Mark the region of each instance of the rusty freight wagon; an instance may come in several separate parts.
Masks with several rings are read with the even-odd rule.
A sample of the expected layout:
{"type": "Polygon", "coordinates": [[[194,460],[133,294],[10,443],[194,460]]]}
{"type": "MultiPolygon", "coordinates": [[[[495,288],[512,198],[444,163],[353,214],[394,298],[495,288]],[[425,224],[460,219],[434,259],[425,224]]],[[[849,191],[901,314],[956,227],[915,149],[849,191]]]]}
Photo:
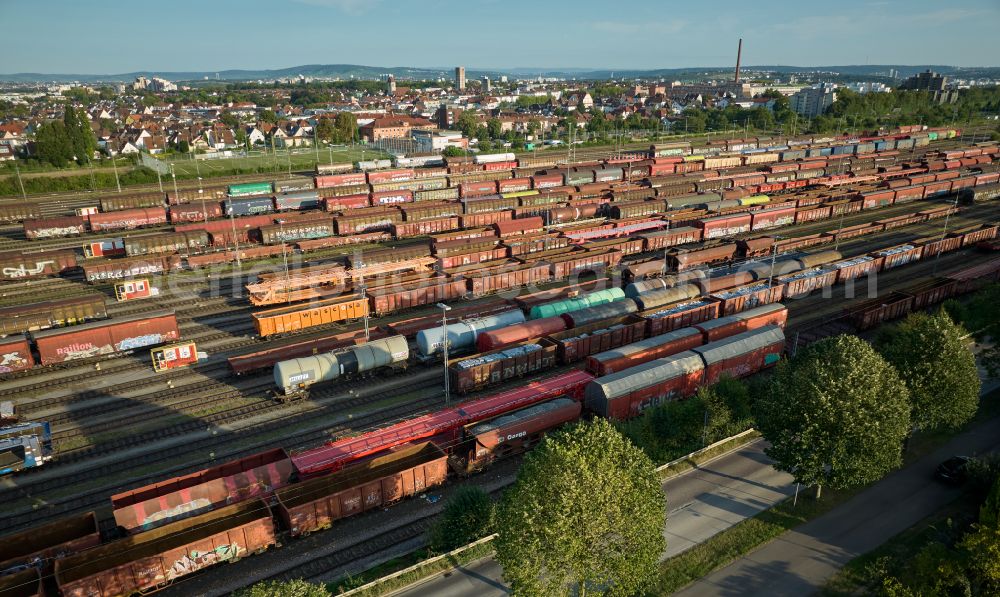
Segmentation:
{"type": "Polygon", "coordinates": [[[160,256],[141,257],[120,259],[103,259],[85,263],[82,267],[86,281],[92,283],[99,283],[105,281],[118,280],[152,274],[159,274],[169,271],[170,265],[166,257],[160,256]]]}
{"type": "Polygon", "coordinates": [[[465,295],[466,291],[466,284],[464,280],[454,280],[443,277],[437,277],[420,282],[416,285],[396,286],[386,286],[375,289],[369,289],[367,293],[373,312],[378,316],[399,311],[408,308],[457,299],[465,295]]]}
{"type": "Polygon", "coordinates": [[[416,495],[445,482],[448,470],[447,455],[431,442],[417,445],[410,445],[355,465],[351,465],[335,473],[306,481],[279,490],[276,494],[278,516],[293,537],[302,536],[330,527],[335,521],[373,509],[378,509],[410,496],[416,495]]]}
{"type": "Polygon", "coordinates": [[[455,456],[455,467],[462,473],[471,473],[489,466],[493,462],[528,450],[540,441],[546,431],[578,419],[582,411],[582,405],[577,401],[570,398],[560,397],[534,405],[484,421],[479,422],[466,426],[463,433],[464,441],[453,452],[455,456]]]}
{"type": "Polygon", "coordinates": [[[220,202],[212,202],[178,205],[171,205],[168,211],[169,219],[172,224],[195,222],[203,222],[210,219],[222,218],[223,212],[220,202]]]}
{"type": "Polygon", "coordinates": [[[160,233],[145,235],[131,236],[124,239],[125,254],[131,257],[143,255],[180,253],[184,254],[197,253],[205,250],[211,245],[208,233],[203,230],[184,232],[160,233]]]}
{"type": "Polygon", "coordinates": [[[107,317],[104,295],[95,293],[81,296],[0,308],[0,336],[71,325],[107,317]]]}
{"type": "Polygon", "coordinates": [[[351,211],[349,215],[335,217],[334,221],[338,235],[345,235],[376,231],[391,231],[393,226],[403,222],[402,212],[397,209],[390,209],[372,208],[373,211],[361,210],[351,211]]]}
{"type": "Polygon", "coordinates": [[[631,344],[593,355],[588,357],[586,363],[586,369],[596,376],[602,376],[621,371],[657,359],[663,358],[677,354],[703,344],[703,338],[701,332],[694,328],[682,328],[662,335],[650,337],[631,344]]]}
{"type": "Polygon", "coordinates": [[[717,245],[699,249],[692,249],[688,250],[680,249],[668,255],[667,259],[672,270],[679,272],[711,264],[732,262],[737,256],[739,246],[735,243],[722,243],[717,245]]]}
{"type": "Polygon", "coordinates": [[[689,326],[694,325],[717,318],[719,314],[720,302],[706,299],[697,299],[676,304],[672,304],[664,308],[656,308],[638,313],[646,322],[646,331],[648,336],[655,336],[689,326]]]}
{"type": "Polygon", "coordinates": [[[456,359],[447,364],[452,387],[458,392],[464,394],[550,368],[556,365],[556,349],[555,345],[532,342],[526,343],[472,356],[456,359]]]}
{"type": "Polygon", "coordinates": [[[368,299],[354,296],[343,296],[303,305],[289,306],[252,313],[255,328],[259,336],[264,337],[276,334],[291,332],[327,324],[356,320],[368,315],[368,299]]]}
{"type": "Polygon", "coordinates": [[[468,289],[473,296],[482,296],[488,294],[517,288],[530,287],[536,284],[550,281],[552,277],[549,266],[545,264],[522,264],[514,260],[507,260],[498,265],[488,264],[465,266],[471,269],[453,273],[453,276],[466,279],[468,289]]]}
{"type": "Polygon", "coordinates": [[[47,593],[43,580],[43,576],[41,570],[34,568],[15,568],[16,572],[12,572],[0,577],[0,596],[7,597],[46,597],[47,593]]]}
{"type": "Polygon", "coordinates": [[[66,216],[64,217],[30,219],[23,221],[23,227],[25,235],[28,240],[55,238],[84,234],[88,229],[87,217],[77,216],[66,216]]]}
{"type": "Polygon", "coordinates": [[[779,302],[783,297],[784,285],[776,282],[770,284],[766,281],[735,288],[711,295],[711,298],[720,302],[720,316],[732,315],[758,306],[779,302]]]}
{"type": "Polygon", "coordinates": [[[454,216],[420,220],[394,224],[391,227],[392,236],[398,239],[420,236],[424,236],[436,233],[459,229],[459,218],[454,216]]]}
{"type": "Polygon", "coordinates": [[[180,335],[175,314],[171,311],[157,311],[155,312],[83,324],[67,328],[46,330],[33,333],[32,336],[39,355],[41,364],[45,365],[130,351],[141,348],[149,347],[179,339],[180,335]]]}
{"type": "Polygon", "coordinates": [[[260,227],[261,242],[266,245],[272,245],[295,241],[331,237],[335,232],[333,222],[330,217],[326,216],[307,221],[302,221],[269,225],[260,227]]]}
{"type": "Polygon", "coordinates": [[[580,326],[561,332],[548,335],[545,340],[555,343],[560,364],[569,364],[582,360],[591,355],[606,351],[644,339],[646,335],[646,325],[643,320],[633,315],[627,315],[580,326]]]}
{"type": "Polygon", "coordinates": [[[24,202],[19,201],[12,203],[0,204],[0,223],[20,223],[29,220],[37,219],[41,217],[40,209],[38,203],[24,202]]]}
{"type": "Polygon", "coordinates": [[[11,535],[4,536],[0,546],[0,572],[23,567],[34,567],[47,574],[51,572],[55,560],[100,545],[101,537],[96,515],[93,511],[67,517],[11,535]]]}
{"type": "Polygon", "coordinates": [[[263,552],[277,543],[275,526],[268,504],[256,500],[233,505],[167,525],[159,529],[118,540],[57,561],[55,569],[56,582],[63,597],[114,597],[151,591],[204,568],[263,552]]]}
{"type": "Polygon", "coordinates": [[[894,291],[883,297],[870,300],[849,308],[847,312],[852,322],[858,330],[866,330],[874,327],[884,322],[902,317],[912,311],[914,297],[909,294],[894,291]]]}
{"type": "Polygon", "coordinates": [[[30,253],[12,252],[0,253],[0,280],[13,281],[50,276],[56,276],[76,268],[78,264],[76,254],[70,250],[54,250],[30,253]]]}
{"type": "Polygon", "coordinates": [[[624,371],[593,380],[586,385],[584,402],[589,410],[607,418],[623,420],[637,416],[646,409],[666,401],[673,400],[693,395],[704,378],[704,364],[700,356],[688,351],[671,357],[655,360],[624,371]]]}
{"type": "Polygon", "coordinates": [[[100,208],[101,212],[106,212],[138,208],[155,207],[160,207],[164,205],[165,201],[165,194],[162,192],[148,192],[146,193],[140,193],[116,195],[105,195],[100,198],[100,208]]]}
{"type": "Polygon", "coordinates": [[[150,208],[142,208],[130,209],[106,213],[94,214],[87,217],[91,231],[116,230],[125,230],[151,226],[163,225],[168,223],[166,209],[162,207],[152,207],[150,208]]]}
{"type": "Polygon", "coordinates": [[[113,495],[111,499],[116,523],[131,534],[142,534],[146,531],[238,502],[264,497],[289,483],[293,473],[293,467],[284,449],[277,448],[183,476],[170,479],[113,495]]]}
{"type": "Polygon", "coordinates": [[[26,337],[22,335],[13,335],[5,338],[0,338],[0,354],[3,358],[0,362],[0,374],[6,374],[24,370],[31,369],[35,364],[30,345],[26,337]]]}

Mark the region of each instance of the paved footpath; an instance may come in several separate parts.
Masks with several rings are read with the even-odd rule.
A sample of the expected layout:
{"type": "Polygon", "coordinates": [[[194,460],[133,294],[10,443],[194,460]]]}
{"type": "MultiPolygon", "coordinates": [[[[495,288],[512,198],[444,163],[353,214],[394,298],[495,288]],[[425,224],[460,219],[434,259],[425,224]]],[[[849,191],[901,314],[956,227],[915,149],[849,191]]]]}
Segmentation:
{"type": "Polygon", "coordinates": [[[958,495],[960,490],[937,482],[933,478],[934,469],[942,461],[955,454],[979,455],[1000,449],[1000,418],[996,418],[956,437],[937,451],[894,473],[827,513],[786,533],[731,564],[695,582],[676,594],[686,597],[719,596],[761,597],[800,596],[814,593],[841,568],[853,559],[876,548],[946,505],[958,495]]]}

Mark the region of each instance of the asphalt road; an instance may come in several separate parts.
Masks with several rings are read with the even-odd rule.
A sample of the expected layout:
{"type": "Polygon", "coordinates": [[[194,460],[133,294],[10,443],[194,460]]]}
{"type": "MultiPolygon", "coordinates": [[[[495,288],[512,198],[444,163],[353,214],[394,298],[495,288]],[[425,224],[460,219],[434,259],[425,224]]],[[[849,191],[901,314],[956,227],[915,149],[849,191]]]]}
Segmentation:
{"type": "MultiPolygon", "coordinates": [[[[665,482],[664,486],[670,510],[666,527],[667,547],[664,558],[675,555],[754,514],[779,502],[793,491],[791,476],[771,468],[771,462],[763,452],[764,442],[760,440],[665,482]]],[[[495,560],[488,558],[454,570],[446,575],[438,576],[394,594],[409,597],[494,597],[508,594],[502,579],[502,570],[495,560]]]]}
{"type": "Polygon", "coordinates": [[[892,474],[826,514],[789,532],[729,565],[699,580],[676,594],[686,597],[719,596],[799,596],[814,593],[843,566],[856,557],[870,551],[952,501],[961,490],[933,481],[933,472],[940,462],[955,454],[975,455],[1000,450],[1000,419],[993,419],[955,438],[937,451],[892,474]]]}

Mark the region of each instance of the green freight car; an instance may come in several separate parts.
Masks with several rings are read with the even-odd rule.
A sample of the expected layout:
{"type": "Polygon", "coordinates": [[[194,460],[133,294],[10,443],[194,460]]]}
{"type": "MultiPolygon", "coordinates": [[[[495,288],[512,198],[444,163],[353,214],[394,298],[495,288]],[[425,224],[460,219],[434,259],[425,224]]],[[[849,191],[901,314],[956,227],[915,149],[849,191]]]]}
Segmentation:
{"type": "Polygon", "coordinates": [[[273,186],[271,182],[258,182],[256,183],[247,183],[231,185],[228,188],[228,195],[231,197],[241,197],[271,194],[273,190],[273,186]]]}
{"type": "Polygon", "coordinates": [[[530,311],[529,319],[536,319],[557,316],[563,313],[568,313],[617,301],[625,298],[624,291],[618,287],[593,292],[573,298],[533,306],[530,311]]]}

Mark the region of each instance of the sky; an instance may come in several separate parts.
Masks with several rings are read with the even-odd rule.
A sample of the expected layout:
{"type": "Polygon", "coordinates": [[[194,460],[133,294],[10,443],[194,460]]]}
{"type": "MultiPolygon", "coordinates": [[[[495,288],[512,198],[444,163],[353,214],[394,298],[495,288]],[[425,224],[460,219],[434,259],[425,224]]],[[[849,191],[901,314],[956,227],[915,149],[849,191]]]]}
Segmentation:
{"type": "Polygon", "coordinates": [[[744,65],[940,64],[958,66],[1000,66],[1000,0],[840,0],[836,2],[760,0],[632,0],[617,2],[586,0],[227,0],[0,0],[0,22],[6,23],[0,72],[91,74],[281,68],[307,64],[357,64],[371,66],[449,67],[463,63],[468,69],[550,68],[643,69],[733,65],[738,37],[744,38],[744,65]]]}

